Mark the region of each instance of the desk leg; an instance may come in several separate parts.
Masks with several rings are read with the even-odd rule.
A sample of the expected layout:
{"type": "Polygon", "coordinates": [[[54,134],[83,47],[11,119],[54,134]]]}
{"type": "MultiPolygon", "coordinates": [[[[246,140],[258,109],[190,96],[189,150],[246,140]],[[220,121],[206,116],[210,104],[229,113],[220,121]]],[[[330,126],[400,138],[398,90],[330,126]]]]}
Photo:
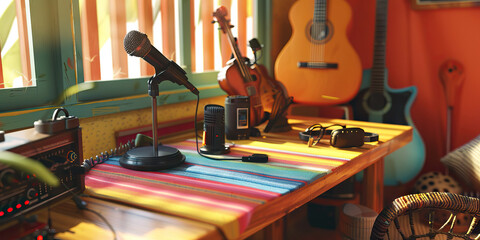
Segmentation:
{"type": "Polygon", "coordinates": [[[374,210],[379,213],[383,208],[384,174],[384,159],[382,158],[372,165],[368,167],[364,170],[364,176],[362,189],[363,191],[361,195],[361,203],[366,206],[374,210]]]}
{"type": "Polygon", "coordinates": [[[274,222],[265,228],[264,237],[264,239],[269,240],[279,240],[284,239],[285,223],[285,217],[283,217],[274,222]]]}

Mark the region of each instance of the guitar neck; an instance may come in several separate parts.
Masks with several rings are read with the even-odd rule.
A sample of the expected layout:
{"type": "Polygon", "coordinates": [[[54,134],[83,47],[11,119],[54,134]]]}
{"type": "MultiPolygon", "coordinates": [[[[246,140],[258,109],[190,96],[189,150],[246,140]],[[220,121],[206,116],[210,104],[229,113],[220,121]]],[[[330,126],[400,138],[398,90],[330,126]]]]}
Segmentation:
{"type": "Polygon", "coordinates": [[[325,24],[327,20],[327,0],[315,0],[314,7],[314,11],[313,22],[316,23],[321,23],[325,24]]]}
{"type": "Polygon", "coordinates": [[[383,92],[385,83],[384,82],[386,78],[385,71],[386,42],[387,26],[387,18],[388,4],[388,0],[377,0],[376,5],[376,22],[375,27],[374,50],[374,56],[372,70],[370,90],[374,92],[383,92]]]}
{"type": "Polygon", "coordinates": [[[245,82],[252,82],[253,80],[250,74],[243,58],[238,47],[231,31],[230,32],[230,28],[225,28],[227,29],[225,32],[228,38],[228,40],[235,58],[237,62],[240,69],[240,71],[245,82]]]}

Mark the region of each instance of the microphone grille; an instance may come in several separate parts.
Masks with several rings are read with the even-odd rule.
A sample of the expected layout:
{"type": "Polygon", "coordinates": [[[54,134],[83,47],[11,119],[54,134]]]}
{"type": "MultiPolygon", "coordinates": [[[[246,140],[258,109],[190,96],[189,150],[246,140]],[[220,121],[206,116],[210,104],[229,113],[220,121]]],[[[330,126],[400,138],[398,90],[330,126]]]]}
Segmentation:
{"type": "Polygon", "coordinates": [[[124,48],[127,53],[132,56],[142,57],[142,58],[151,50],[152,46],[146,34],[140,32],[135,30],[128,32],[124,39],[124,48]]]}

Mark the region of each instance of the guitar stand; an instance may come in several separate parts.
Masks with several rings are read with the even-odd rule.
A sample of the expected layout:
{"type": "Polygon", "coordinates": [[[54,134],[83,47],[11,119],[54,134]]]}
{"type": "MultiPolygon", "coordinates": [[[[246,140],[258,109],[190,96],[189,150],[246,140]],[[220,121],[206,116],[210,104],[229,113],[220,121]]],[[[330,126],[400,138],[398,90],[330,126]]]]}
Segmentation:
{"type": "Polygon", "coordinates": [[[286,117],[286,112],[289,106],[293,103],[293,97],[285,98],[279,93],[275,94],[275,98],[272,109],[272,112],[270,116],[269,121],[266,126],[264,130],[265,133],[272,132],[285,132],[291,130],[291,126],[288,124],[288,120],[286,117]]]}
{"type": "Polygon", "coordinates": [[[252,127],[249,129],[250,133],[249,136],[252,137],[260,137],[261,135],[260,130],[258,128],[252,127]]]}
{"type": "Polygon", "coordinates": [[[148,146],[138,147],[132,149],[126,152],[119,160],[121,166],[133,170],[152,171],[171,168],[180,165],[185,161],[185,157],[178,149],[161,145],[159,147],[157,133],[158,135],[157,114],[157,105],[156,96],[159,96],[158,84],[166,79],[166,70],[149,79],[148,84],[148,93],[152,98],[152,133],[153,145],[152,147],[148,146]]]}

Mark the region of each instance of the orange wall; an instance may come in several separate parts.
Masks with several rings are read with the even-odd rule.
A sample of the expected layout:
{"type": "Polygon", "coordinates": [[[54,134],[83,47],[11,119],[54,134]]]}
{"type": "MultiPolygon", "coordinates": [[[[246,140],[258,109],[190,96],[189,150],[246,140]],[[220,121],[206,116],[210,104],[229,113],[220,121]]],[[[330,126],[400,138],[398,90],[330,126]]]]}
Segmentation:
{"type": "MultiPolygon", "coordinates": [[[[440,65],[448,59],[455,59],[463,64],[466,77],[456,103],[453,109],[452,122],[452,150],[464,144],[480,134],[480,68],[479,64],[480,52],[480,7],[456,8],[429,10],[412,10],[410,0],[389,0],[386,66],[389,72],[388,84],[393,88],[401,88],[416,85],[419,92],[411,110],[412,118],[426,145],[426,163],[422,172],[444,169],[439,159],[445,155],[446,127],[446,103],[442,85],[438,75],[440,65]]],[[[367,69],[372,66],[376,0],[347,0],[352,8],[353,14],[351,30],[349,34],[352,44],[357,51],[361,59],[363,68],[367,69]]],[[[291,32],[287,16],[288,10],[294,0],[273,1],[273,38],[276,42],[272,43],[272,57],[275,58],[283,45],[289,40],[291,32]]]]}

